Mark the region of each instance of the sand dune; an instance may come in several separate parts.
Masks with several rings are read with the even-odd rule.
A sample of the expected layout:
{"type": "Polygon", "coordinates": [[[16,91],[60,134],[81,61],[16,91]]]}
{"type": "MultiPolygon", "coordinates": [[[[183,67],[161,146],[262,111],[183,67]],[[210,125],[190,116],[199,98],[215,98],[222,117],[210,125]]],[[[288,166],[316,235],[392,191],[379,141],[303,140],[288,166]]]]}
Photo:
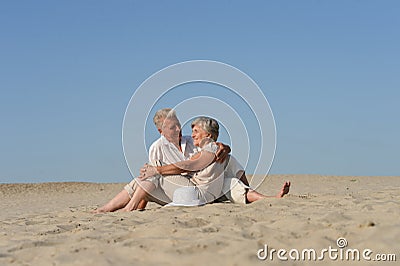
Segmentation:
{"type": "MultiPolygon", "coordinates": [[[[276,194],[284,180],[292,180],[291,193],[283,199],[268,199],[244,206],[226,203],[221,203],[192,208],[178,207],[161,208],[155,204],[150,204],[147,211],[127,213],[91,214],[91,210],[104,203],[120,190],[124,184],[60,183],[28,184],[0,184],[1,207],[0,222],[0,265],[205,265],[274,265],[282,262],[274,252],[272,262],[270,257],[260,261],[256,253],[267,245],[269,249],[286,249],[287,265],[299,265],[305,263],[289,258],[288,252],[293,249],[315,249],[318,256],[322,249],[331,247],[340,250],[337,245],[337,238],[344,238],[347,243],[342,252],[351,249],[372,249],[371,260],[379,253],[397,255],[396,260],[400,261],[400,192],[400,177],[346,177],[307,175],[272,176],[261,185],[259,191],[271,195],[276,194]]],[[[325,253],[324,265],[340,265],[340,258],[333,260],[325,253]]],[[[367,261],[362,258],[360,262],[346,262],[346,265],[376,265],[375,261],[367,261]]],[[[395,261],[382,264],[395,265],[395,261]]]]}

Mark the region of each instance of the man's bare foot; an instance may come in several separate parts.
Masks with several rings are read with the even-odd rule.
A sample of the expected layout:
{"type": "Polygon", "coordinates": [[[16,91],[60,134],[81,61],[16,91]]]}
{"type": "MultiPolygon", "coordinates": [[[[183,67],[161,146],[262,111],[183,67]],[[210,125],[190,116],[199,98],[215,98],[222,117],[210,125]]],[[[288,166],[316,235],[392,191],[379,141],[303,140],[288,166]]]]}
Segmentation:
{"type": "Polygon", "coordinates": [[[122,208],[116,211],[119,212],[128,212],[139,211],[143,211],[146,209],[142,208],[133,208],[129,206],[125,206],[127,207],[122,208]]]}
{"type": "Polygon", "coordinates": [[[283,186],[281,190],[276,197],[281,198],[285,195],[288,194],[290,187],[291,183],[288,181],[286,181],[283,186]]]}
{"type": "Polygon", "coordinates": [[[103,208],[100,208],[96,209],[90,212],[93,214],[105,213],[108,211],[101,209],[103,208]]]}
{"type": "Polygon", "coordinates": [[[130,200],[130,197],[127,191],[125,190],[123,190],[120,192],[112,199],[106,204],[103,206],[91,212],[95,214],[110,212],[113,212],[122,208],[125,207],[130,200]]]}

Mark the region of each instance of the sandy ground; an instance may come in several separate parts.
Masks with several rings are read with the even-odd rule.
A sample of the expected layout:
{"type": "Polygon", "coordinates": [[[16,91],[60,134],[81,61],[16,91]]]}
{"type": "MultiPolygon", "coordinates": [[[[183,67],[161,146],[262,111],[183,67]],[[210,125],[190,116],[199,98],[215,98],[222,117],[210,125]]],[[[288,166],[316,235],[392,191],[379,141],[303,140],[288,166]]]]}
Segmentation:
{"type": "Polygon", "coordinates": [[[276,194],[284,180],[292,181],[291,193],[283,199],[267,199],[248,205],[221,203],[198,207],[161,207],[151,203],[148,210],[128,213],[90,214],[91,210],[101,205],[122,189],[123,184],[63,183],[27,184],[0,184],[1,205],[0,220],[0,265],[214,265],[271,265],[280,264],[291,265],[310,264],[307,251],[302,261],[303,249],[314,249],[318,260],[324,248],[331,251],[325,251],[321,265],[376,265],[375,256],[381,254],[388,260],[394,259],[390,254],[396,255],[396,262],[381,262],[377,265],[397,265],[400,260],[400,177],[369,177],[300,175],[270,176],[258,190],[271,196],[276,194]],[[358,249],[361,257],[359,262],[353,261],[349,252],[350,261],[346,261],[346,253],[350,249],[358,249]],[[286,257],[289,261],[282,261],[275,252],[270,256],[271,249],[283,249],[282,258],[286,257]],[[345,238],[347,246],[340,249],[337,243],[337,238],[345,238]],[[370,249],[372,253],[367,252],[372,261],[365,261],[361,253],[366,249],[370,249]],[[269,257],[261,261],[256,254],[265,257],[263,250],[267,244],[269,257]],[[294,260],[297,249],[300,260],[294,260]],[[339,257],[342,252],[343,260],[339,257]]]}

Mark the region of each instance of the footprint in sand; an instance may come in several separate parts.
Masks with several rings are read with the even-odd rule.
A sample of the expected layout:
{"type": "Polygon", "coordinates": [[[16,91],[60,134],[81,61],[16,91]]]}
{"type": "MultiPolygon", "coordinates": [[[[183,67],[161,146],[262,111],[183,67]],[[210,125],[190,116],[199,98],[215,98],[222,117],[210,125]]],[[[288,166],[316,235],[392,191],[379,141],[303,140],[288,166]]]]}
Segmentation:
{"type": "Polygon", "coordinates": [[[216,227],[210,226],[212,227],[207,227],[202,229],[201,232],[206,233],[214,233],[219,232],[219,229],[216,227]]]}
{"type": "Polygon", "coordinates": [[[41,247],[45,247],[54,246],[56,243],[45,241],[32,241],[34,242],[30,242],[24,243],[22,244],[12,248],[7,251],[10,252],[14,252],[20,250],[26,249],[28,248],[41,247]]]}
{"type": "Polygon", "coordinates": [[[77,226],[72,224],[69,224],[65,225],[57,225],[58,228],[65,232],[74,230],[76,227],[77,226]]]}
{"type": "Polygon", "coordinates": [[[210,222],[207,221],[201,218],[196,218],[185,221],[177,221],[180,225],[181,226],[187,228],[196,228],[208,225],[210,222]]]}
{"type": "Polygon", "coordinates": [[[316,196],[309,193],[307,194],[302,194],[298,195],[292,194],[288,194],[284,197],[293,198],[309,199],[316,197],[316,196]]]}

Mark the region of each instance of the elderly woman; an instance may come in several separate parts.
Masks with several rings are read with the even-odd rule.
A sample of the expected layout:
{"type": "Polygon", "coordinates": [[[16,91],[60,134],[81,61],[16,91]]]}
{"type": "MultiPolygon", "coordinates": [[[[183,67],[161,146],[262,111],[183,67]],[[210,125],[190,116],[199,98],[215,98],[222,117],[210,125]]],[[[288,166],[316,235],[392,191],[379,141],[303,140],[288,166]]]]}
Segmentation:
{"type": "Polygon", "coordinates": [[[139,186],[135,191],[129,203],[125,206],[124,210],[129,211],[136,210],[140,202],[147,197],[147,193],[150,193],[157,188],[163,190],[171,202],[176,189],[189,186],[196,189],[199,202],[207,203],[212,202],[221,196],[223,184],[225,163],[223,164],[216,162],[216,154],[218,147],[215,143],[219,134],[219,126],[217,121],[208,117],[199,117],[192,122],[192,136],[194,145],[198,147],[198,151],[192,156],[190,160],[178,162],[174,164],[159,166],[152,166],[147,164],[141,170],[139,186]]]}

